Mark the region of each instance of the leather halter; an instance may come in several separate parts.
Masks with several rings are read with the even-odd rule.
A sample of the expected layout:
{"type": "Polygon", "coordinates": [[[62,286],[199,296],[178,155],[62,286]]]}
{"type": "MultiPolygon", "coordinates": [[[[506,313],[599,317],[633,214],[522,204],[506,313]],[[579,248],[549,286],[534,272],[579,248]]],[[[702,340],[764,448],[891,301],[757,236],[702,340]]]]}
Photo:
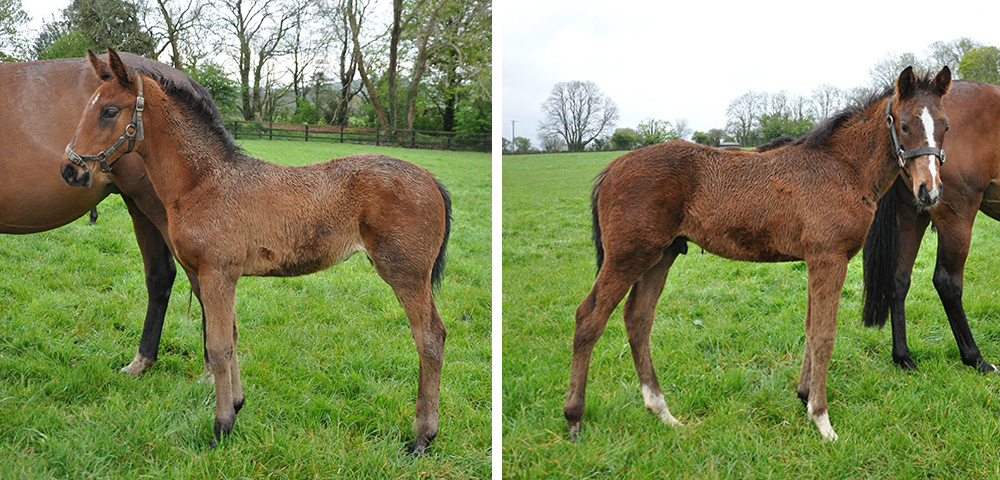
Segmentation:
{"type": "Polygon", "coordinates": [[[142,74],[137,74],[139,80],[138,91],[132,122],[126,126],[124,133],[107,149],[95,155],[82,155],[75,153],[68,144],[65,151],[70,162],[85,169],[89,174],[90,170],[86,162],[91,161],[96,161],[100,163],[102,172],[109,173],[113,167],[124,155],[133,151],[136,141],[144,140],[144,133],[142,121],[142,112],[144,108],[143,83],[142,74]],[[126,151],[112,162],[107,162],[108,158],[127,140],[128,146],[126,151]]]}
{"type": "Polygon", "coordinates": [[[935,155],[939,160],[941,165],[945,164],[946,155],[944,150],[933,147],[922,147],[905,151],[899,140],[894,125],[894,119],[891,113],[891,109],[892,97],[890,96],[887,104],[886,113],[887,125],[891,138],[893,150],[898,159],[899,165],[905,175],[909,178],[911,178],[910,174],[906,171],[906,165],[908,160],[916,157],[927,155],[935,155]]]}

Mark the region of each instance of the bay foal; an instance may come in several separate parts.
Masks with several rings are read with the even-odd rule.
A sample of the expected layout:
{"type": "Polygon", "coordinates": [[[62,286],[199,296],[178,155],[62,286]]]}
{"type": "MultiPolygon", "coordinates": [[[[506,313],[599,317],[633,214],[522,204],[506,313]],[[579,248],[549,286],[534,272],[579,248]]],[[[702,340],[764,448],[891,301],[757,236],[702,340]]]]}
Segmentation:
{"type": "Polygon", "coordinates": [[[405,161],[379,155],[358,155],[300,167],[284,167],[242,155],[207,102],[196,97],[182,84],[157,82],[129,69],[112,49],[107,64],[90,51],[89,56],[94,72],[103,81],[83,113],[72,142],[66,148],[71,163],[64,166],[64,178],[73,185],[91,170],[87,163],[113,164],[117,149],[133,149],[142,157],[149,179],[166,208],[170,236],[177,261],[197,278],[204,307],[208,364],[214,378],[217,401],[213,443],[231,431],[244,398],[237,357],[235,297],[237,280],[242,276],[287,276],[308,274],[327,268],[363,251],[381,277],[391,286],[410,322],[420,362],[412,453],[421,454],[438,432],[438,403],[445,330],[435,306],[432,287],[443,271],[450,224],[450,198],[444,187],[426,170],[405,161]],[[93,156],[75,153],[101,151],[93,156]]]}
{"type": "Polygon", "coordinates": [[[690,241],[719,256],[737,260],[761,262],[806,261],[808,277],[805,350],[797,390],[820,434],[829,441],[837,438],[828,416],[827,373],[836,334],[836,314],[849,260],[860,250],[879,201],[902,171],[912,179],[912,196],[920,205],[932,206],[941,195],[939,168],[947,120],[940,101],[950,87],[951,73],[946,66],[933,78],[917,78],[911,67],[904,70],[891,88],[859,107],[845,110],[790,145],[759,153],[725,151],[677,140],[636,150],[613,161],[598,177],[592,195],[593,229],[599,271],[591,291],[577,309],[570,382],[564,412],[572,439],[576,437],[583,416],[588,366],[595,343],[603,333],[610,314],[628,292],[624,313],[627,334],[646,407],[668,424],[680,424],[668,409],[654,371],[649,346],[654,310],[672,263],[690,241]]]}

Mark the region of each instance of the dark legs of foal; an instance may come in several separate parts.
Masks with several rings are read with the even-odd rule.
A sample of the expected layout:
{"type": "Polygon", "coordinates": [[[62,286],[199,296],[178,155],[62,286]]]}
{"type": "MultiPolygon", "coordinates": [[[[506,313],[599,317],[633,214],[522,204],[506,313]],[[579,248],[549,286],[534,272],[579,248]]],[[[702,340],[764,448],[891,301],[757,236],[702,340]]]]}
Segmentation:
{"type": "Polygon", "coordinates": [[[575,439],[579,431],[584,409],[587,377],[591,355],[596,342],[604,332],[609,316],[631,287],[633,289],[625,306],[625,322],[633,358],[639,378],[645,405],[666,423],[679,424],[667,408],[654,371],[649,350],[649,338],[653,322],[655,306],[662,289],[670,267],[684,246],[683,240],[678,240],[664,251],[630,252],[626,255],[608,255],[591,291],[577,309],[570,383],[564,408],[564,415],[568,422],[570,437],[575,439]]]}
{"type": "MultiPolygon", "coordinates": [[[[962,302],[965,263],[969,252],[972,226],[981,199],[977,197],[964,199],[966,203],[948,208],[939,207],[935,212],[938,235],[937,260],[933,280],[957,343],[963,363],[973,367],[984,373],[997,372],[996,368],[984,360],[971,332],[962,302]]],[[[905,324],[905,300],[909,289],[913,265],[919,249],[920,241],[930,220],[929,214],[918,214],[914,209],[905,207],[898,210],[900,230],[900,253],[895,282],[896,286],[895,302],[891,311],[893,344],[893,360],[904,369],[917,369],[907,344],[905,324]]]]}

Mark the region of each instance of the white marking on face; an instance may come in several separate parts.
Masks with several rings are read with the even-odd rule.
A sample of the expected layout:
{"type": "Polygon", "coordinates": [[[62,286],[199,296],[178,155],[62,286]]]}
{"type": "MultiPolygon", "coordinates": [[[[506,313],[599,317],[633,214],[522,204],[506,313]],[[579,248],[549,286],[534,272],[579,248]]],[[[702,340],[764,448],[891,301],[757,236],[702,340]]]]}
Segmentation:
{"type": "Polygon", "coordinates": [[[924,107],[921,114],[921,119],[923,123],[924,129],[927,139],[928,146],[933,148],[937,146],[934,139],[934,123],[933,118],[928,109],[924,107]]]}
{"type": "MultiPolygon", "coordinates": [[[[923,124],[928,146],[933,148],[937,147],[934,137],[934,123],[933,118],[928,109],[924,107],[921,113],[921,119],[923,124]]],[[[932,184],[929,188],[933,191],[937,189],[939,180],[938,167],[938,161],[936,157],[931,156],[927,156],[929,170],[932,184]]]]}
{"type": "Polygon", "coordinates": [[[91,100],[90,105],[91,106],[92,106],[98,102],[100,95],[100,93],[98,92],[96,93],[95,93],[91,100]]]}
{"type": "Polygon", "coordinates": [[[654,394],[649,386],[642,384],[641,390],[646,408],[655,414],[659,416],[662,422],[670,425],[679,426],[683,425],[669,411],[662,394],[654,394]]]}

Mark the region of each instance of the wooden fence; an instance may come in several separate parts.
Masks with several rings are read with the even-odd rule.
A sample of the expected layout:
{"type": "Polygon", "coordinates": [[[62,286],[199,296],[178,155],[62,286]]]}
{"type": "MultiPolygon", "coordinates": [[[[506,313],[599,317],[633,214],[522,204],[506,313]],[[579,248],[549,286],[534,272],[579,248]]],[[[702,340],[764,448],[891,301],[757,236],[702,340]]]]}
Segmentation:
{"type": "Polygon", "coordinates": [[[492,144],[490,134],[481,134],[404,130],[397,130],[393,133],[383,129],[363,128],[264,122],[230,121],[226,125],[234,139],[253,139],[315,141],[360,144],[369,144],[380,146],[490,152],[492,144]]]}

